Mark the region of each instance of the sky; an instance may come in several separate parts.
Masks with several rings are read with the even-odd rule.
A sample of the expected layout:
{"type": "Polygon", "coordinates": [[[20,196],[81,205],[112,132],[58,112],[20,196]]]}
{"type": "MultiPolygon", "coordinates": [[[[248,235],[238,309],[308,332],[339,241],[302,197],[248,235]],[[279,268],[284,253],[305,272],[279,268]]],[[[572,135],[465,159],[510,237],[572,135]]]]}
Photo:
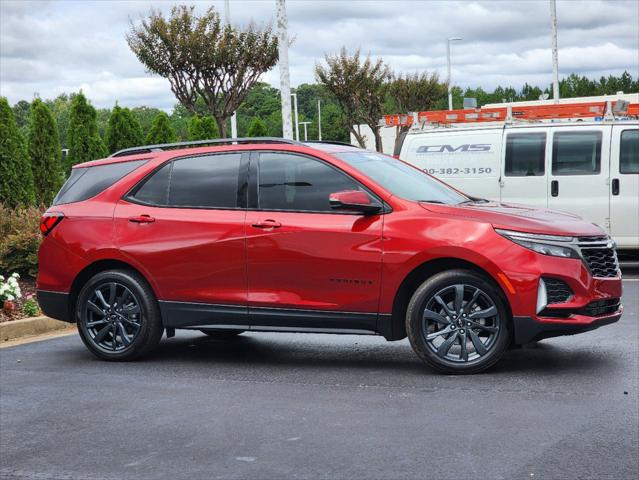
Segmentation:
{"type": "MultiPolygon", "coordinates": [[[[549,0],[487,1],[358,1],[336,0],[297,1],[287,0],[289,37],[294,39],[289,51],[291,86],[314,81],[314,65],[328,53],[336,53],[343,46],[352,51],[358,48],[374,57],[381,57],[397,72],[438,72],[443,80],[446,76],[446,38],[455,36],[464,38],[452,46],[452,84],[464,87],[482,87],[489,91],[498,85],[520,88],[525,82],[544,87],[552,82],[549,0]]],[[[138,23],[153,7],[169,12],[175,1],[0,0],[0,94],[14,103],[22,99],[31,101],[36,94],[43,98],[52,98],[61,93],[83,90],[94,105],[101,107],[145,105],[170,110],[176,102],[166,79],[147,73],[124,40],[131,21],[138,23]]],[[[560,77],[573,72],[595,78],[629,71],[635,78],[639,77],[639,0],[557,0],[560,77]]],[[[230,0],[231,22],[238,25],[275,23],[275,0],[250,1],[230,0]]],[[[212,5],[223,15],[223,1],[191,1],[200,12],[212,5]]],[[[262,80],[279,88],[279,71],[277,67],[263,75],[262,80]]]]}

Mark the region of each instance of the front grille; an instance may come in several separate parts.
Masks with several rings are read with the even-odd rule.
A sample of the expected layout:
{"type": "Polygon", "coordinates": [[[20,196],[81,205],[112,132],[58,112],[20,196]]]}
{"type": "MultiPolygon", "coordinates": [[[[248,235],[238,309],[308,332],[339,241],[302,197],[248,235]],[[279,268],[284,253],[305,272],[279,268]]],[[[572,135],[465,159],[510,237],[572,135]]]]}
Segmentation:
{"type": "Polygon", "coordinates": [[[619,266],[616,254],[614,248],[602,247],[582,247],[581,250],[582,255],[593,277],[613,278],[619,276],[619,266]]]}
{"type": "Polygon", "coordinates": [[[552,278],[543,277],[543,280],[546,286],[547,296],[547,304],[553,304],[564,303],[568,301],[573,296],[573,292],[569,286],[564,282],[560,280],[552,278]]]}
{"type": "Polygon", "coordinates": [[[614,313],[618,311],[620,307],[620,299],[617,298],[613,299],[607,299],[595,301],[580,309],[574,312],[581,315],[589,316],[593,317],[602,316],[614,313]]]}
{"type": "Polygon", "coordinates": [[[578,242],[583,243],[602,242],[606,243],[610,240],[607,236],[588,236],[584,237],[578,237],[578,242]]]}

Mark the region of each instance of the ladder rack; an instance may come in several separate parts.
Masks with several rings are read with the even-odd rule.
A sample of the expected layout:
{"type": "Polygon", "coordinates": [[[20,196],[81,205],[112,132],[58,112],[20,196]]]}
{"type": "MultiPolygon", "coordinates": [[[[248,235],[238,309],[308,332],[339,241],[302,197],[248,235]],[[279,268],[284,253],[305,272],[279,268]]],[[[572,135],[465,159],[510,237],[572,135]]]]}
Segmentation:
{"type": "Polygon", "coordinates": [[[518,120],[525,121],[594,119],[599,118],[612,120],[617,116],[639,117],[639,103],[632,103],[621,101],[601,101],[597,102],[572,103],[525,106],[510,105],[502,107],[414,112],[410,114],[400,114],[384,115],[381,121],[382,126],[391,127],[411,126],[415,121],[419,124],[445,124],[491,122],[508,122],[518,120]]]}

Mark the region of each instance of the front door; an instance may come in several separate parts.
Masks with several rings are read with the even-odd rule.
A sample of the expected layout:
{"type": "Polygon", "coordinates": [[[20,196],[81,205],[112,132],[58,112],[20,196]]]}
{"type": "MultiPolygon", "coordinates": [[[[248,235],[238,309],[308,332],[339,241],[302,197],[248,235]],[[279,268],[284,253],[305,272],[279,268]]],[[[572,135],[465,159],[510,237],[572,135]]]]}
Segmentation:
{"type": "Polygon", "coordinates": [[[621,124],[613,127],[611,150],[610,218],[610,228],[611,234],[621,248],[639,250],[639,129],[636,124],[632,127],[621,124]]]}
{"type": "Polygon", "coordinates": [[[573,213],[596,224],[605,229],[609,229],[609,167],[608,154],[610,146],[610,125],[564,126],[552,128],[552,147],[551,168],[548,176],[549,187],[548,208],[573,213]]]}
{"type": "Polygon", "coordinates": [[[247,320],[247,289],[244,226],[246,211],[240,198],[245,189],[246,168],[242,168],[242,153],[225,153],[190,157],[172,161],[153,173],[140,187],[118,203],[115,211],[116,243],[121,251],[146,269],[146,273],[155,283],[164,321],[167,326],[188,327],[219,325],[245,325],[247,320]]]}
{"type": "Polygon", "coordinates": [[[251,159],[249,206],[246,221],[248,273],[248,302],[251,327],[258,329],[289,329],[314,331],[331,330],[373,332],[376,326],[381,276],[382,235],[383,215],[366,215],[331,210],[328,199],[331,193],[346,190],[363,189],[355,180],[321,160],[299,154],[279,152],[255,152],[251,159]]]}

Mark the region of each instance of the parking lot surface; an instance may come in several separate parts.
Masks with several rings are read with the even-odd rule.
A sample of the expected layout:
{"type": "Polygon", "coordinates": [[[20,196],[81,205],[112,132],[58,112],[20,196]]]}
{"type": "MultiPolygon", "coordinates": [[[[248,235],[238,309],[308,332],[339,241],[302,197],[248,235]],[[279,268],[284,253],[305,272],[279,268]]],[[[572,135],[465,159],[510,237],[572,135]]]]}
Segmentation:
{"type": "Polygon", "coordinates": [[[100,362],[90,355],[76,335],[2,349],[0,355],[0,478],[74,479],[169,478],[279,478],[435,478],[439,479],[528,478],[635,478],[639,470],[639,277],[635,272],[624,281],[625,313],[619,323],[582,335],[545,340],[534,348],[514,349],[490,372],[474,376],[443,376],[420,364],[407,342],[387,342],[380,337],[248,333],[230,341],[216,341],[198,333],[180,332],[174,339],[164,340],[155,355],[141,361],[121,364],[100,362]]]}

